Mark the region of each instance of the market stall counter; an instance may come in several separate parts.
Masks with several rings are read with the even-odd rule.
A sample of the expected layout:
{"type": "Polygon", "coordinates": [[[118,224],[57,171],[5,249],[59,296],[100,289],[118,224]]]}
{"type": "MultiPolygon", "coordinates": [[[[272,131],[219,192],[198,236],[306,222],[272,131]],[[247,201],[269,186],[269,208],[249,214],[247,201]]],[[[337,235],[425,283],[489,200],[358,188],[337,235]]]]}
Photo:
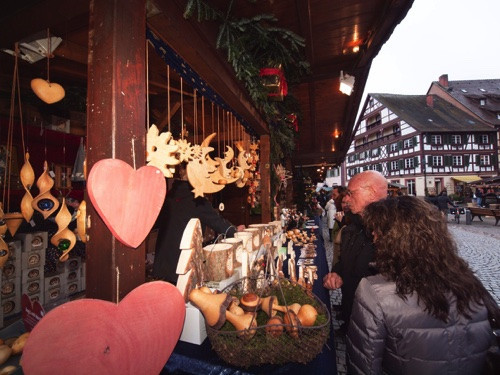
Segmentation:
{"type": "MultiPolygon", "coordinates": [[[[234,374],[323,374],[337,374],[335,347],[332,330],[322,350],[313,360],[306,364],[290,362],[283,365],[263,365],[246,368],[233,367],[220,359],[211,346],[210,340],[206,339],[201,345],[196,345],[185,342],[179,341],[164,368],[161,374],[223,374],[227,375],[234,374]]],[[[323,287],[322,279],[325,274],[329,272],[324,244],[322,236],[322,221],[316,217],[314,227],[308,228],[308,232],[313,231],[317,238],[315,242],[316,250],[315,266],[317,267],[317,279],[313,286],[313,292],[327,307],[331,315],[331,305],[329,291],[323,287]]],[[[301,246],[294,246],[296,258],[300,260],[301,252],[301,246]]],[[[287,271],[287,263],[283,268],[287,271]]]]}

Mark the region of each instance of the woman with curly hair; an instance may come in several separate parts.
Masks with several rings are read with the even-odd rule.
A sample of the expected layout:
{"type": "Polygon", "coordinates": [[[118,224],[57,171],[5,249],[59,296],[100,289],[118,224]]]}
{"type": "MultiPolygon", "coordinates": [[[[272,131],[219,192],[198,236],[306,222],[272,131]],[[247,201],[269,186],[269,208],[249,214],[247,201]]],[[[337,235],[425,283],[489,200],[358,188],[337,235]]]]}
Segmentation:
{"type": "MultiPolygon", "coordinates": [[[[347,337],[348,366],[350,373],[375,374],[480,374],[486,358],[492,335],[485,303],[490,303],[491,297],[466,263],[458,254],[456,246],[447,228],[446,223],[433,205],[411,196],[400,196],[369,204],[362,215],[366,226],[373,236],[376,249],[375,262],[380,274],[362,279],[357,290],[347,337]]],[[[493,308],[498,314],[498,306],[493,302],[493,308]]]]}

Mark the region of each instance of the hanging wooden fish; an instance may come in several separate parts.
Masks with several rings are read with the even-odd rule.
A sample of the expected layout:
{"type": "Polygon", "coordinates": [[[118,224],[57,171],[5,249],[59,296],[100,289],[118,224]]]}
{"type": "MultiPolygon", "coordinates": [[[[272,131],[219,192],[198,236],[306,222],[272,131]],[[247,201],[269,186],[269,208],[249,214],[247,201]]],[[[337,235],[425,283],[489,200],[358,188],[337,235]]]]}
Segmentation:
{"type": "Polygon", "coordinates": [[[30,192],[30,190],[35,180],[35,174],[33,169],[29,161],[29,154],[30,153],[26,152],[25,157],[25,161],[21,169],[20,174],[20,179],[23,186],[25,190],[25,193],[21,201],[20,206],[21,212],[24,219],[28,222],[30,221],[33,215],[34,211],[32,204],[33,198],[30,192]]]}
{"type": "Polygon", "coordinates": [[[176,154],[179,150],[179,146],[173,138],[170,132],[159,133],[157,126],[153,124],[148,131],[146,141],[146,157],[147,165],[156,167],[161,170],[165,177],[169,178],[173,177],[174,168],[172,167],[180,163],[180,159],[176,158],[176,154]]]}
{"type": "Polygon", "coordinates": [[[74,233],[67,227],[71,221],[71,214],[68,209],[66,205],[65,198],[63,198],[61,208],[55,218],[55,221],[58,227],[57,232],[52,236],[51,241],[52,244],[57,247],[58,250],[62,252],[62,253],[58,259],[62,262],[66,261],[69,257],[69,252],[72,250],[76,243],[76,237],[74,233]]]}
{"type": "Polygon", "coordinates": [[[37,186],[39,190],[38,196],[33,199],[32,204],[33,209],[39,212],[43,215],[44,219],[46,219],[54,212],[58,209],[59,205],[59,201],[52,195],[50,191],[54,184],[54,180],[49,176],[48,171],[48,165],[46,160],[44,163],[44,172],[40,176],[37,181],[37,186]]]}

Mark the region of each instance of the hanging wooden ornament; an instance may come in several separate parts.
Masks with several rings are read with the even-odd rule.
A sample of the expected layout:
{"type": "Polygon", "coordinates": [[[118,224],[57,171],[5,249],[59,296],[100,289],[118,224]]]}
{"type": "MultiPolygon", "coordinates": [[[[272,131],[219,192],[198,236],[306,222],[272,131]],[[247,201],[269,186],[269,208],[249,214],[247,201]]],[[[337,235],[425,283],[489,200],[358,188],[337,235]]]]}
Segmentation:
{"type": "Polygon", "coordinates": [[[179,146],[173,138],[170,132],[159,133],[157,126],[153,124],[148,131],[146,141],[146,157],[147,165],[160,169],[165,177],[169,178],[173,177],[174,168],[172,167],[180,163],[180,160],[176,158],[176,154],[179,150],[179,146]]]}
{"type": "Polygon", "coordinates": [[[88,176],[87,185],[88,194],[94,207],[112,234],[121,242],[129,247],[136,248],[142,243],[150,231],[162,207],[166,192],[166,185],[164,176],[158,168],[150,166],[144,166],[136,170],[124,161],[117,159],[103,159],[94,164],[88,176]]]}
{"type": "Polygon", "coordinates": [[[48,104],[52,104],[57,102],[63,99],[65,95],[65,91],[63,87],[56,83],[50,82],[50,60],[52,51],[51,46],[51,39],[49,30],[47,30],[47,44],[48,50],[46,55],[47,59],[47,80],[36,78],[31,81],[31,87],[34,93],[43,101],[48,104]]]}
{"type": "Polygon", "coordinates": [[[21,183],[26,191],[21,201],[20,206],[21,211],[22,215],[27,222],[31,221],[34,211],[32,204],[33,198],[30,192],[30,190],[35,180],[35,176],[34,171],[29,161],[29,154],[30,153],[26,152],[25,157],[25,161],[21,169],[20,174],[21,183]]]}
{"type": "Polygon", "coordinates": [[[248,162],[249,157],[249,153],[245,150],[243,141],[236,141],[235,145],[239,152],[237,157],[238,165],[243,171],[243,175],[235,182],[237,187],[241,188],[245,186],[248,180],[249,176],[249,171],[251,166],[248,162]]]}
{"type": "Polygon", "coordinates": [[[83,243],[87,243],[87,235],[86,231],[87,227],[86,210],[86,201],[82,200],[78,208],[76,216],[77,226],[77,232],[80,239],[83,243]]]}
{"type": "Polygon", "coordinates": [[[217,192],[223,189],[225,185],[223,184],[217,184],[212,181],[212,176],[215,172],[220,175],[219,179],[222,180],[223,178],[219,173],[217,166],[219,164],[209,157],[208,153],[214,150],[212,147],[209,147],[210,140],[217,134],[213,133],[203,140],[200,146],[201,149],[200,156],[195,158],[188,163],[186,167],[188,179],[193,188],[193,192],[195,197],[203,197],[206,192],[208,194],[217,192]]]}
{"type": "Polygon", "coordinates": [[[48,164],[46,160],[44,163],[44,172],[41,174],[36,183],[39,190],[38,196],[33,199],[32,204],[33,209],[39,212],[43,215],[44,219],[47,219],[51,214],[57,210],[59,206],[59,202],[50,192],[54,184],[54,180],[49,176],[48,171],[48,164]]]}
{"type": "Polygon", "coordinates": [[[230,146],[226,146],[227,151],[224,154],[224,158],[220,158],[216,157],[215,159],[218,163],[218,168],[217,166],[218,173],[212,175],[212,181],[217,184],[229,184],[233,183],[239,179],[244,175],[242,168],[236,167],[228,168],[227,165],[229,163],[233,160],[234,156],[234,151],[230,146]]]}
{"type": "Polygon", "coordinates": [[[61,204],[61,208],[55,218],[55,221],[58,227],[57,232],[51,237],[51,242],[62,253],[59,259],[62,262],[66,261],[69,257],[69,252],[72,250],[76,243],[76,237],[74,233],[68,227],[72,217],[66,205],[65,199],[64,197],[61,204]]]}
{"type": "Polygon", "coordinates": [[[10,251],[8,246],[4,240],[4,236],[7,231],[7,226],[4,220],[4,214],[2,205],[0,202],[0,268],[3,268],[4,265],[8,259],[10,251]]]}
{"type": "Polygon", "coordinates": [[[16,233],[22,223],[23,219],[23,215],[19,212],[14,212],[10,213],[5,213],[3,219],[7,226],[8,230],[12,237],[15,236],[16,233]]]}

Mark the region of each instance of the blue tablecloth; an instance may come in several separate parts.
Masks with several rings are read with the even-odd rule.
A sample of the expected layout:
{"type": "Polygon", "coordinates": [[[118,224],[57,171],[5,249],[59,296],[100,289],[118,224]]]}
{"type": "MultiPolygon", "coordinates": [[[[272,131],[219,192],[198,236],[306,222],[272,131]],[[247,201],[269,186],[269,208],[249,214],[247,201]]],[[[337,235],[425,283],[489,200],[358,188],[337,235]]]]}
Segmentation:
{"type": "MultiPolygon", "coordinates": [[[[251,367],[247,369],[237,368],[229,365],[222,361],[212,349],[208,337],[200,346],[179,341],[161,374],[209,374],[213,375],[220,374],[228,375],[251,374],[281,374],[285,375],[327,374],[337,374],[335,348],[332,331],[321,353],[308,364],[288,363],[284,365],[264,365],[251,367]]],[[[322,236],[322,221],[318,218],[314,219],[319,228],[314,231],[317,237],[316,246],[316,262],[318,278],[313,287],[313,292],[327,307],[331,313],[331,307],[329,291],[323,287],[322,279],[325,274],[329,272],[324,244],[322,236]]],[[[298,259],[300,255],[300,247],[294,247],[298,259]]],[[[288,270],[285,264],[284,270],[288,270]]]]}

